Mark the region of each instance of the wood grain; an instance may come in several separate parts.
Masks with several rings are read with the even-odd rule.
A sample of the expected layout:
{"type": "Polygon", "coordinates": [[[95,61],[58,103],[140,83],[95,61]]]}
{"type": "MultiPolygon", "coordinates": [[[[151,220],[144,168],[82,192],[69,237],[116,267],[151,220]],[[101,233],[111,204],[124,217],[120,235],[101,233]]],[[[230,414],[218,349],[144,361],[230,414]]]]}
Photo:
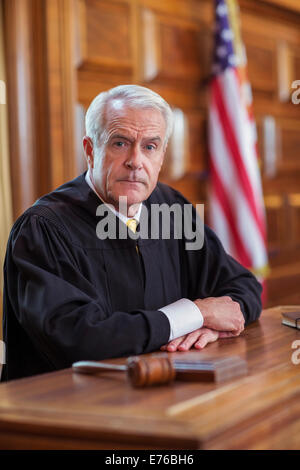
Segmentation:
{"type": "MultiPolygon", "coordinates": [[[[202,351],[192,351],[194,358],[238,356],[246,361],[248,366],[247,376],[230,380],[221,384],[203,382],[193,383],[176,381],[168,385],[155,386],[145,389],[135,389],[128,382],[125,375],[119,372],[104,372],[100,375],[90,376],[72,373],[71,369],[13,381],[0,385],[0,448],[5,449],[122,449],[126,448],[197,449],[295,449],[300,447],[300,382],[299,365],[294,365],[291,360],[293,340],[300,339],[300,331],[281,325],[281,312],[299,308],[299,306],[283,306],[263,311],[259,321],[249,326],[238,338],[224,339],[210,345],[202,351]]],[[[191,356],[191,352],[181,353],[168,353],[175,357],[191,356]]],[[[127,359],[115,359],[107,362],[123,365],[127,359]]]]}

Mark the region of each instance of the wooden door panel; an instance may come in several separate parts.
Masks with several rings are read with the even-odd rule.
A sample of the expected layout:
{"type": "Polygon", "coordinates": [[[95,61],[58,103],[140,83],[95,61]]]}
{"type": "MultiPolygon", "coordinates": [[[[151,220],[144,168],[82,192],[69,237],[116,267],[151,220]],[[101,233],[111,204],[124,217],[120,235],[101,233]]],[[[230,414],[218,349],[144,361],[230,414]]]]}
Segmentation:
{"type": "Polygon", "coordinates": [[[77,5],[76,14],[77,16],[76,21],[78,38],[77,39],[80,49],[80,68],[86,68],[101,72],[106,69],[110,70],[119,69],[129,71],[132,67],[131,24],[131,12],[129,3],[119,0],[77,0],[81,3],[77,5]]]}
{"type": "Polygon", "coordinates": [[[184,19],[174,16],[170,17],[149,9],[141,9],[140,15],[142,24],[143,48],[141,51],[141,61],[143,65],[144,74],[143,78],[145,82],[161,81],[162,80],[170,84],[175,81],[198,82],[208,73],[207,66],[207,52],[204,52],[207,45],[207,31],[202,23],[191,20],[184,19]]]}

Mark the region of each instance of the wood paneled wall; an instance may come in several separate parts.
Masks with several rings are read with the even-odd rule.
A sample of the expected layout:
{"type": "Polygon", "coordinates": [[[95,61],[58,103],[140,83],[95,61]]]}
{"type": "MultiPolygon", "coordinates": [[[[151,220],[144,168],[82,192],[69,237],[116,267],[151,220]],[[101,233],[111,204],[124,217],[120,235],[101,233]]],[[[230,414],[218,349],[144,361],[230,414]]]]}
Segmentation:
{"type": "MultiPolygon", "coordinates": [[[[209,182],[206,137],[207,107],[207,85],[210,72],[213,26],[213,0],[4,0],[6,28],[12,176],[14,195],[14,214],[18,215],[39,196],[76,175],[85,169],[81,140],[84,133],[84,113],[94,96],[104,90],[121,83],[137,83],[151,88],[161,94],[174,108],[176,132],[171,140],[161,179],[183,192],[193,203],[206,202],[209,182]]],[[[250,81],[253,89],[255,114],[258,130],[258,142],[266,205],[271,273],[268,281],[269,305],[294,302],[299,304],[300,257],[300,106],[291,103],[292,82],[300,78],[300,9],[297,0],[240,0],[243,37],[248,55],[250,81]]]]}

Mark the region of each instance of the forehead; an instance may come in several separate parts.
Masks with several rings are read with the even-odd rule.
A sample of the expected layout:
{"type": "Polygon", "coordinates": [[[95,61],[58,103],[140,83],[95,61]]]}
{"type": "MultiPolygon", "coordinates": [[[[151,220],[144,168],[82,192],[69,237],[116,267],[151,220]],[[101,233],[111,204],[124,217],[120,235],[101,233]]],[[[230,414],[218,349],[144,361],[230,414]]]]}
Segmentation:
{"type": "Polygon", "coordinates": [[[105,115],[105,128],[110,134],[118,130],[122,130],[131,133],[136,133],[151,134],[155,131],[155,135],[164,136],[166,131],[166,127],[165,120],[160,110],[153,108],[137,108],[131,107],[126,103],[125,103],[120,100],[114,100],[107,105],[105,115]]]}

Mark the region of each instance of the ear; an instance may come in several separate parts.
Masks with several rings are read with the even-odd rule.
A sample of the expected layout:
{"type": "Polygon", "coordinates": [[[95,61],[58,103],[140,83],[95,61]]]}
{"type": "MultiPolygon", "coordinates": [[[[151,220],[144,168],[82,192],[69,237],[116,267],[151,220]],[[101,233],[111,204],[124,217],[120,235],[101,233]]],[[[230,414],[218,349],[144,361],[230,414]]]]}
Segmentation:
{"type": "Polygon", "coordinates": [[[90,137],[86,136],[84,136],[83,139],[83,146],[86,159],[89,167],[94,168],[94,158],[93,143],[90,137]]]}

